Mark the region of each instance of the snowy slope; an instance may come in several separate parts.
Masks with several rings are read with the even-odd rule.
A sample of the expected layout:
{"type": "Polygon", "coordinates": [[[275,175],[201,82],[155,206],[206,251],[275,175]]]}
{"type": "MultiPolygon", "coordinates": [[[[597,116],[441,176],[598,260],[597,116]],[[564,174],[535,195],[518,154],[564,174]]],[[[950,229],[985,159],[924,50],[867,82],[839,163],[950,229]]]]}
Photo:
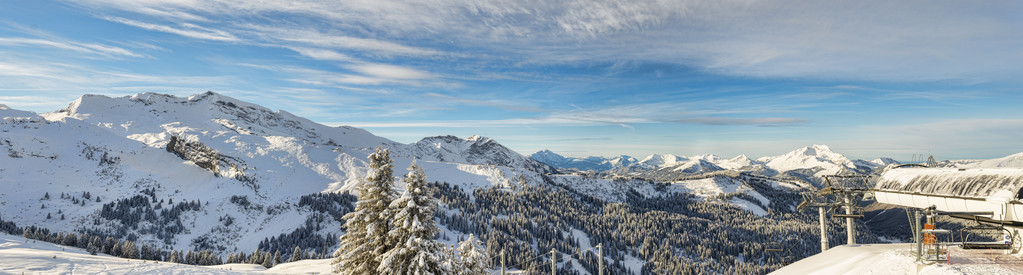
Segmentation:
{"type": "MultiPolygon", "coordinates": [[[[464,139],[453,136],[445,136],[427,137],[413,144],[404,152],[410,152],[410,156],[426,160],[480,165],[486,164],[510,167],[520,167],[542,173],[550,173],[554,171],[552,167],[532,159],[523,156],[509,149],[490,138],[475,135],[464,139]]],[[[395,152],[403,152],[401,149],[395,152]]]]}
{"type": "Polygon", "coordinates": [[[331,270],[330,259],[322,260],[305,260],[277,265],[270,269],[255,264],[231,264],[216,266],[198,266],[161,262],[135,260],[113,257],[105,254],[91,255],[81,249],[25,239],[19,236],[14,236],[0,233],[0,273],[11,274],[255,274],[329,274],[331,270]]]}
{"type": "Polygon", "coordinates": [[[980,161],[973,163],[967,163],[963,165],[959,165],[959,167],[968,168],[988,168],[1011,167],[1023,167],[1023,152],[1000,158],[980,161]]]}
{"type": "Polygon", "coordinates": [[[741,169],[745,167],[751,166],[757,163],[750,159],[750,158],[743,154],[729,159],[723,159],[716,162],[715,164],[720,167],[724,169],[734,170],[741,169]]]}
{"type": "Polygon", "coordinates": [[[764,157],[757,160],[763,162],[767,167],[779,172],[783,172],[801,169],[816,169],[818,175],[831,174],[836,174],[845,170],[851,170],[856,169],[854,162],[842,155],[831,151],[829,147],[825,145],[815,145],[801,148],[779,156],[769,157],[764,157]]]}
{"type": "Polygon", "coordinates": [[[867,245],[845,245],[832,248],[824,252],[793,263],[771,273],[780,275],[789,274],[912,274],[1017,274],[1019,272],[995,265],[984,263],[949,265],[945,263],[939,263],[927,265],[915,263],[916,257],[910,254],[909,244],[869,244],[867,245]]]}
{"type": "MultiPolygon", "coordinates": [[[[543,183],[542,175],[553,170],[548,166],[528,159],[487,138],[476,136],[465,139],[450,137],[427,138],[414,144],[399,144],[357,128],[325,126],[283,111],[274,111],[215,93],[205,93],[184,98],[150,93],[118,98],[87,94],[61,110],[41,115],[0,106],[0,183],[7,191],[0,193],[0,216],[21,226],[35,225],[59,230],[135,234],[141,241],[161,245],[168,249],[184,249],[208,246],[218,252],[251,251],[264,238],[294,231],[305,223],[313,210],[297,205],[300,197],[311,194],[350,190],[366,176],[366,155],[377,146],[392,148],[396,176],[403,175],[412,159],[419,158],[430,180],[462,185],[465,189],[516,184],[522,181],[528,184],[543,183]],[[103,206],[134,197],[146,199],[148,207],[193,202],[201,209],[184,211],[177,219],[183,229],[158,239],[152,232],[168,230],[163,222],[143,221],[129,227],[105,214],[103,206]]],[[[319,234],[341,234],[339,222],[329,218],[317,226],[319,234]]]]}
{"type": "Polygon", "coordinates": [[[646,157],[638,161],[636,164],[645,167],[653,168],[657,167],[672,166],[679,164],[681,162],[688,160],[687,158],[674,155],[670,154],[654,154],[646,157]]]}

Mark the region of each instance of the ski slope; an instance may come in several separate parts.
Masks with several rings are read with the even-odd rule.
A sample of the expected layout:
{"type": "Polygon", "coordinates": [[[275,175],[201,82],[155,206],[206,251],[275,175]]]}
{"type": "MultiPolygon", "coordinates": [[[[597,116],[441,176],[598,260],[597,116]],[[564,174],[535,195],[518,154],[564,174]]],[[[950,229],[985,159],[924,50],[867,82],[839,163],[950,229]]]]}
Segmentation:
{"type": "Polygon", "coordinates": [[[9,274],[331,274],[331,259],[317,260],[306,260],[280,264],[269,269],[253,264],[229,264],[214,266],[197,266],[163,262],[124,259],[103,254],[91,255],[81,249],[32,240],[27,240],[21,237],[0,233],[0,273],[9,274]]]}

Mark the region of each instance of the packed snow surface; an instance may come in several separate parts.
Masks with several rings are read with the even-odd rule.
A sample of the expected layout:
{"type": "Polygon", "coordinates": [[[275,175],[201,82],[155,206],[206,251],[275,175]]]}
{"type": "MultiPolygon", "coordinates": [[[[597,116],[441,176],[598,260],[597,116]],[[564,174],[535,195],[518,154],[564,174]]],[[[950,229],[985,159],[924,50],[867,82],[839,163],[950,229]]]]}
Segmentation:
{"type": "Polygon", "coordinates": [[[832,275],[837,274],[848,274],[852,275],[869,274],[1018,274],[1013,271],[997,265],[953,264],[938,263],[927,265],[918,265],[915,261],[916,257],[910,254],[910,244],[901,243],[899,244],[880,244],[846,245],[834,247],[824,252],[793,263],[771,273],[780,275],[787,274],[799,275],[810,274],[832,275]]]}
{"type": "Polygon", "coordinates": [[[0,233],[0,273],[9,274],[331,274],[331,259],[317,260],[306,260],[280,264],[269,269],[253,264],[230,264],[214,266],[197,266],[163,262],[136,260],[114,257],[105,254],[91,255],[81,249],[53,244],[0,233]]]}

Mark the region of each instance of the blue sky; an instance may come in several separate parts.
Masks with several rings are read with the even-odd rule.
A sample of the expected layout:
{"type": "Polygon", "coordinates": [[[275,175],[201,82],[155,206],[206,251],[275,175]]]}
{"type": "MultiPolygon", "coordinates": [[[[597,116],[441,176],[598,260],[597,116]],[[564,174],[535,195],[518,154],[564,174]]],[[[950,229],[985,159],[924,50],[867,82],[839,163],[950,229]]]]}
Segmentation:
{"type": "Polygon", "coordinates": [[[1023,1],[804,1],[506,1],[432,0],[418,1],[324,1],[162,0],[156,1],[100,0],[42,1],[11,0],[0,9],[0,102],[13,108],[41,112],[56,110],[85,93],[119,96],[151,91],[185,96],[210,90],[275,109],[281,109],[330,125],[354,125],[399,142],[413,142],[425,136],[450,134],[463,137],[475,134],[491,137],[523,154],[546,148],[570,156],[668,153],[682,155],[713,154],[728,157],[743,153],[753,157],[781,154],[804,145],[823,144],[851,157],[868,159],[884,156],[908,160],[914,154],[933,154],[940,159],[999,157],[1023,151],[1023,80],[1023,1]]]}

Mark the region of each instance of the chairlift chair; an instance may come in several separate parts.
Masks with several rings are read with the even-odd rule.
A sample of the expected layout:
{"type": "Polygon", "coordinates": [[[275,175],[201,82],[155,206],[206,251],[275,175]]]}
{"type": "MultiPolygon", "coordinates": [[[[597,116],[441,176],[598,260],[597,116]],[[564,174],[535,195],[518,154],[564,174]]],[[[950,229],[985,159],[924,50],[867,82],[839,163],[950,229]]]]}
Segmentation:
{"type": "Polygon", "coordinates": [[[1002,226],[996,226],[988,224],[978,224],[978,225],[967,227],[960,230],[960,235],[962,239],[961,249],[985,249],[1006,250],[1011,249],[1016,239],[1012,237],[1012,232],[1008,229],[1002,226]],[[1001,231],[1010,236],[1009,240],[1001,243],[987,242],[969,241],[970,236],[985,232],[992,232],[994,231],[1001,231]]]}
{"type": "Polygon", "coordinates": [[[766,252],[784,252],[784,248],[780,243],[776,242],[770,242],[766,244],[765,243],[764,250],[766,252]]]}

